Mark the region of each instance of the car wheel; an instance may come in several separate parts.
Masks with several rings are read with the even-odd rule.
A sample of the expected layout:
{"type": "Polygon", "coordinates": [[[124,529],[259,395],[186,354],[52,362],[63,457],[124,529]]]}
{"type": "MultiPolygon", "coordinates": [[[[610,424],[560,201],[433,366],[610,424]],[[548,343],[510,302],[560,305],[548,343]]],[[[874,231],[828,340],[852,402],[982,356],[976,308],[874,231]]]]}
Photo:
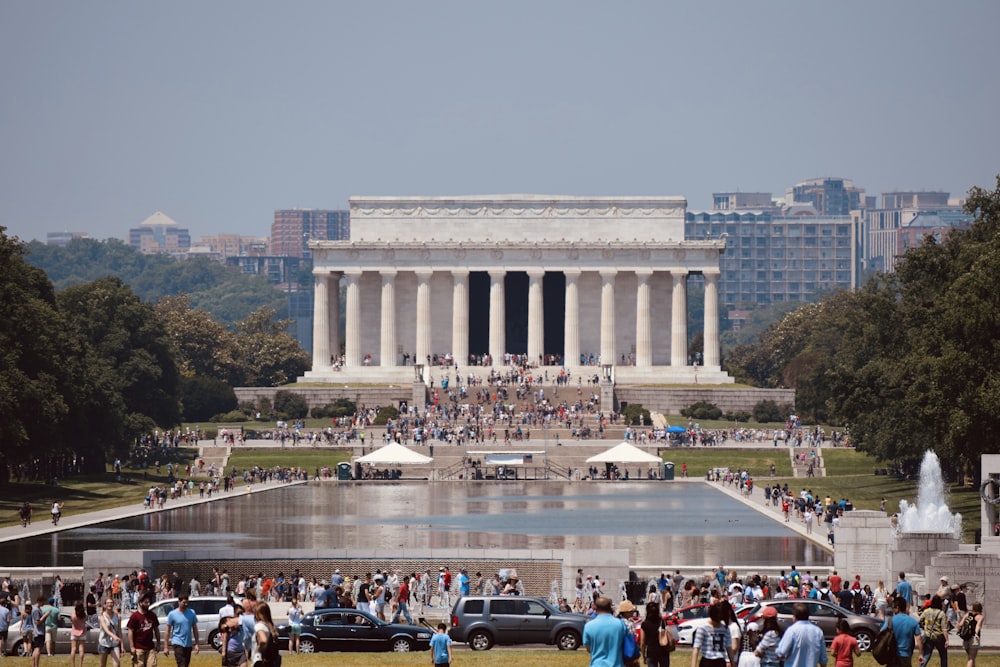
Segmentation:
{"type": "Polygon", "coordinates": [[[411,652],[413,645],[410,639],[400,637],[393,640],[392,645],[392,652],[411,652]]]}
{"type": "Polygon", "coordinates": [[[556,638],[556,645],[561,650],[577,650],[580,644],[580,637],[573,631],[566,630],[559,633],[556,638]]]}
{"type": "Polygon", "coordinates": [[[221,653],[222,649],[222,641],[221,634],[218,630],[214,630],[209,633],[208,640],[208,644],[217,651],[221,653]]]}
{"type": "Polygon", "coordinates": [[[16,642],[12,650],[13,654],[20,657],[28,657],[29,653],[29,649],[26,647],[25,643],[23,640],[16,642]]]}
{"type": "Polygon", "coordinates": [[[311,654],[316,652],[317,648],[315,643],[313,639],[304,637],[299,639],[299,652],[304,653],[311,654]]]}
{"type": "Polygon", "coordinates": [[[470,634],[468,640],[468,644],[472,650],[481,651],[487,650],[491,648],[493,642],[491,637],[486,631],[478,630],[470,634]]]}
{"type": "Polygon", "coordinates": [[[874,637],[868,630],[860,630],[855,635],[859,650],[863,652],[870,651],[874,642],[874,637]]]}

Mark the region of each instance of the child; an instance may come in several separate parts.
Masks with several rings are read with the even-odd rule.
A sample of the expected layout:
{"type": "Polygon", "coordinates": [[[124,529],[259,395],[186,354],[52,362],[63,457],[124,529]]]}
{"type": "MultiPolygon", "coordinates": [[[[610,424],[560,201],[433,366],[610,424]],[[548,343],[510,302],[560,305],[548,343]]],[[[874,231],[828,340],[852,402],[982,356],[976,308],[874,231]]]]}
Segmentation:
{"type": "Polygon", "coordinates": [[[452,641],[446,632],[447,628],[446,623],[439,623],[437,626],[437,631],[431,640],[430,645],[433,667],[447,667],[451,664],[452,658],[452,641]]]}
{"type": "Polygon", "coordinates": [[[849,625],[846,619],[840,619],[836,625],[837,634],[831,645],[831,653],[835,659],[835,667],[853,667],[854,661],[854,656],[860,656],[861,654],[856,639],[851,635],[849,625]]]}

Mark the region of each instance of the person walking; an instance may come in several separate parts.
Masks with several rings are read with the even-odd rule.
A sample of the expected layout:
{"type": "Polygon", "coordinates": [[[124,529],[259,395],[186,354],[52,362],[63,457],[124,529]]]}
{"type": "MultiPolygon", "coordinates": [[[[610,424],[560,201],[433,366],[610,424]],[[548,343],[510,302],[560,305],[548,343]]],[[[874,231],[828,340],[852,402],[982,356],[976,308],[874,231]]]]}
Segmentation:
{"type": "Polygon", "coordinates": [[[625,623],[613,616],[613,607],[612,602],[608,597],[600,596],[594,601],[595,616],[584,625],[583,644],[590,656],[589,667],[624,667],[622,650],[625,634],[627,630],[625,623]]]}
{"type": "Polygon", "coordinates": [[[290,653],[298,653],[302,627],[301,624],[303,616],[303,610],[297,598],[293,598],[287,614],[289,625],[289,642],[288,647],[290,653]]]}
{"type": "Polygon", "coordinates": [[[921,652],[922,646],[920,627],[916,619],[908,614],[908,602],[902,594],[893,597],[893,615],[883,623],[881,629],[886,629],[891,619],[893,632],[896,638],[897,646],[897,658],[896,665],[891,667],[911,667],[913,652],[921,652]]]}
{"type": "Polygon", "coordinates": [[[159,621],[156,614],[149,609],[153,594],[148,592],[141,595],[139,602],[139,609],[132,613],[127,623],[127,627],[133,667],[157,667],[156,655],[160,649],[159,621]]]}
{"type": "Polygon", "coordinates": [[[277,632],[273,622],[268,602],[261,602],[256,606],[254,614],[255,621],[250,664],[256,667],[277,667],[280,661],[277,639],[277,632]]]}
{"type": "Polygon", "coordinates": [[[189,599],[185,593],[178,597],[178,606],[169,613],[166,620],[167,632],[164,654],[168,655],[173,650],[177,667],[188,667],[192,653],[200,653],[198,628],[196,613],[188,607],[189,599]]]}
{"type": "Polygon", "coordinates": [[[728,613],[720,604],[713,604],[709,610],[709,625],[700,626],[696,629],[692,643],[691,667],[726,667],[727,657],[730,665],[738,665],[736,651],[733,645],[732,636],[728,622],[728,613]]]}
{"type": "Polygon", "coordinates": [[[850,626],[846,619],[841,618],[837,624],[837,634],[830,646],[831,653],[835,660],[835,667],[853,667],[855,657],[860,657],[861,653],[857,641],[850,631],[850,626]]]}
{"type": "Polygon", "coordinates": [[[947,649],[949,644],[947,615],[944,610],[944,602],[941,596],[936,594],[931,597],[929,606],[922,611],[919,618],[919,624],[922,636],[922,648],[920,660],[920,667],[926,667],[936,647],[941,663],[941,667],[948,667],[948,654],[947,649]]]}
{"type": "Polygon", "coordinates": [[[72,667],[77,667],[77,657],[79,654],[79,667],[83,667],[83,663],[85,654],[85,643],[87,631],[87,615],[86,608],[83,602],[78,602],[75,606],[74,611],[71,617],[71,630],[70,637],[71,641],[70,650],[72,667]]]}
{"type": "Polygon", "coordinates": [[[109,599],[104,602],[104,607],[99,617],[100,629],[98,644],[98,650],[100,657],[100,667],[106,667],[109,655],[115,667],[119,667],[122,642],[120,617],[116,611],[114,601],[109,599]]]}
{"type": "Polygon", "coordinates": [[[809,622],[809,607],[804,603],[796,603],[793,608],[794,622],[784,633],[775,652],[778,657],[784,661],[784,667],[814,667],[828,664],[824,635],[822,629],[809,622]]]}
{"type": "Polygon", "coordinates": [[[761,630],[762,636],[754,651],[755,655],[761,659],[761,667],[780,667],[782,662],[776,652],[783,633],[777,618],[777,609],[773,606],[765,606],[762,612],[763,623],[761,630]]]}
{"type": "Polygon", "coordinates": [[[976,658],[980,647],[981,633],[984,623],[983,604],[978,601],[972,604],[972,609],[968,614],[973,616],[975,623],[975,632],[972,637],[963,640],[963,646],[967,655],[967,663],[966,667],[975,667],[976,658]]]}
{"type": "Polygon", "coordinates": [[[391,623],[396,623],[401,617],[405,618],[407,624],[413,623],[408,607],[411,595],[409,585],[410,579],[408,576],[404,576],[400,584],[395,597],[396,608],[391,619],[391,623]]]}
{"type": "Polygon", "coordinates": [[[447,633],[447,625],[444,623],[438,623],[437,630],[430,640],[430,649],[433,667],[450,667],[452,660],[452,641],[447,633]]]}
{"type": "Polygon", "coordinates": [[[661,631],[671,632],[670,631],[661,615],[660,606],[657,602],[651,602],[646,605],[645,618],[640,626],[641,632],[641,651],[647,667],[670,667],[670,654],[668,648],[660,645],[659,636],[661,631]]]}

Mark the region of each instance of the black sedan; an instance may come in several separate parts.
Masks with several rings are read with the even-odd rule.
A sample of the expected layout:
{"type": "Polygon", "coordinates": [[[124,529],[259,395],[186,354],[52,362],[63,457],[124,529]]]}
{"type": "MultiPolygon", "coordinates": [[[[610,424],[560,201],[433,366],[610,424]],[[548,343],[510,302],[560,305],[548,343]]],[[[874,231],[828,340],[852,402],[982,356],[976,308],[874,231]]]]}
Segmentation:
{"type": "MultiPolygon", "coordinates": [[[[312,653],[320,651],[341,651],[348,652],[381,651],[404,652],[428,649],[433,632],[425,626],[386,623],[366,612],[344,608],[314,610],[306,614],[302,620],[299,648],[302,653],[312,653]]],[[[288,623],[277,626],[280,648],[288,650],[290,628],[288,623]]]]}

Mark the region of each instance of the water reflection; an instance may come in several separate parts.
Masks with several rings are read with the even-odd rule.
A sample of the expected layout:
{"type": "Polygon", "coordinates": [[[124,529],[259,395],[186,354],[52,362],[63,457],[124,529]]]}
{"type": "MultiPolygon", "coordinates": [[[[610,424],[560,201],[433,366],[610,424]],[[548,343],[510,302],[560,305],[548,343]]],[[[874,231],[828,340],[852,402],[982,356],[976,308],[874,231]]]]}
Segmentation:
{"type": "Polygon", "coordinates": [[[713,489],[701,484],[572,484],[560,481],[463,484],[388,483],[367,485],[326,483],[292,487],[149,515],[5,544],[4,565],[78,565],[85,549],[165,549],[266,548],[305,549],[344,548],[474,548],[629,549],[633,566],[711,566],[720,562],[763,566],[830,565],[833,558],[791,531],[713,489]]]}

